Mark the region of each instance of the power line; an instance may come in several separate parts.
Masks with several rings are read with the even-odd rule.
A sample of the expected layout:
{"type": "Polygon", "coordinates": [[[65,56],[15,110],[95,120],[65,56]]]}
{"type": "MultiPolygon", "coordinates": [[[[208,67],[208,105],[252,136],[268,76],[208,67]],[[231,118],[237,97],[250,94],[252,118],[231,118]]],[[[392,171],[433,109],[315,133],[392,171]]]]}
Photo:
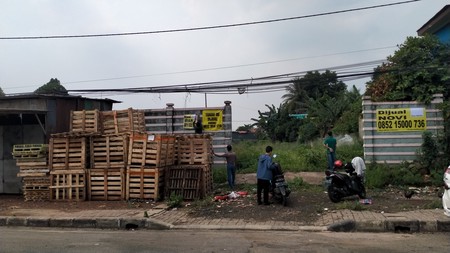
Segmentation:
{"type": "Polygon", "coordinates": [[[20,40],[43,39],[58,39],[81,38],[103,37],[124,36],[155,34],[181,32],[183,32],[227,28],[233,27],[254,25],[286,21],[292,20],[309,18],[330,15],[352,12],[385,7],[404,4],[421,1],[422,0],[411,0],[407,1],[397,2],[392,3],[363,7],[349,9],[315,14],[284,18],[266,20],[222,25],[200,27],[186,28],[163,30],[152,31],[132,32],[116,33],[96,34],[74,35],[62,35],[40,36],[22,36],[4,37],[0,37],[0,40],[20,40]]]}

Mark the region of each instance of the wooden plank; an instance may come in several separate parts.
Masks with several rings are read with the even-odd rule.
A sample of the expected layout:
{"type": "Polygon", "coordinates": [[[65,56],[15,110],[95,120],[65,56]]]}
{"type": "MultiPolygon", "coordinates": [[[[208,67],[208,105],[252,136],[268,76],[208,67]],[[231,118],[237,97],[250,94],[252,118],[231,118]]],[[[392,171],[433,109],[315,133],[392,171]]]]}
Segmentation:
{"type": "Polygon", "coordinates": [[[88,200],[102,200],[106,201],[111,200],[123,200],[125,197],[125,180],[124,169],[89,169],[88,172],[88,200]]]}
{"type": "Polygon", "coordinates": [[[121,134],[119,135],[112,135],[106,136],[92,137],[90,141],[90,155],[91,161],[90,165],[92,169],[101,168],[126,168],[128,156],[128,135],[121,134]]]}
{"type": "Polygon", "coordinates": [[[50,174],[51,178],[50,193],[50,198],[53,200],[78,201],[84,201],[86,198],[86,174],[84,170],[76,170],[72,171],[52,171],[50,174]]]}
{"type": "Polygon", "coordinates": [[[164,178],[164,168],[152,168],[143,166],[139,167],[134,167],[130,166],[127,168],[126,197],[127,200],[132,199],[152,199],[156,201],[162,197],[160,192],[163,186],[164,178]]]}

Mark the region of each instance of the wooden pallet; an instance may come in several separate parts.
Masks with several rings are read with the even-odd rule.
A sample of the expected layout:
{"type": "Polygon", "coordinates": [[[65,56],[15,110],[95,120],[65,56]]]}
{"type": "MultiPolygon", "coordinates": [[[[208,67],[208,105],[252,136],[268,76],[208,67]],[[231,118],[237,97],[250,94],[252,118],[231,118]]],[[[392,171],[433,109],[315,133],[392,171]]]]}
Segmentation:
{"type": "Polygon", "coordinates": [[[97,133],[101,133],[99,113],[99,110],[94,110],[71,111],[70,118],[70,132],[81,132],[85,133],[88,132],[97,133]]]}
{"type": "Polygon", "coordinates": [[[165,170],[162,168],[152,168],[143,166],[139,167],[135,167],[129,166],[126,173],[127,174],[126,191],[126,200],[133,199],[151,199],[156,201],[163,197],[162,193],[164,185],[164,176],[165,170]]]}
{"type": "Polygon", "coordinates": [[[30,177],[25,177],[22,179],[23,189],[24,200],[27,201],[36,201],[49,200],[50,198],[50,177],[51,176],[47,175],[46,176],[36,177],[28,176],[30,177]]]}
{"type": "Polygon", "coordinates": [[[86,174],[85,170],[59,170],[55,171],[50,171],[50,179],[51,183],[50,188],[50,199],[53,200],[79,201],[84,201],[86,198],[86,174]]]}
{"type": "Polygon", "coordinates": [[[90,169],[87,171],[88,177],[88,200],[97,200],[108,201],[112,200],[114,201],[121,200],[125,199],[125,178],[124,169],[90,169]]]}
{"type": "Polygon", "coordinates": [[[126,110],[103,111],[100,113],[101,117],[101,121],[103,134],[117,134],[137,132],[146,132],[145,125],[145,120],[144,111],[140,110],[134,110],[130,108],[126,110]]]}
{"type": "Polygon", "coordinates": [[[128,155],[128,165],[139,166],[162,167],[173,165],[175,162],[175,137],[171,135],[151,135],[144,133],[139,134],[135,133],[130,136],[130,143],[128,155]]]}
{"type": "Polygon", "coordinates": [[[17,159],[16,160],[16,164],[19,168],[19,173],[16,175],[19,177],[38,177],[47,176],[49,172],[49,168],[47,160],[47,158],[19,158],[17,159]]]}
{"type": "Polygon", "coordinates": [[[187,165],[181,165],[177,166],[169,166],[166,176],[166,197],[168,197],[172,194],[182,196],[184,200],[193,200],[203,198],[202,194],[203,188],[201,184],[202,180],[202,176],[204,168],[203,166],[187,165]]]}
{"type": "Polygon", "coordinates": [[[53,137],[50,139],[49,152],[49,166],[51,171],[60,170],[77,170],[84,169],[88,167],[87,161],[88,147],[86,137],[53,137]]]}
{"type": "Polygon", "coordinates": [[[18,144],[13,146],[13,150],[12,154],[14,159],[29,158],[43,158],[47,157],[48,151],[48,145],[46,144],[18,144]]]}
{"type": "Polygon", "coordinates": [[[127,164],[128,152],[128,135],[123,134],[119,135],[106,135],[95,137],[90,138],[90,169],[109,168],[119,168],[125,169],[127,164]]]}
{"type": "Polygon", "coordinates": [[[176,156],[178,165],[206,165],[212,163],[212,139],[210,135],[184,135],[182,136],[177,136],[177,145],[176,156]]]}

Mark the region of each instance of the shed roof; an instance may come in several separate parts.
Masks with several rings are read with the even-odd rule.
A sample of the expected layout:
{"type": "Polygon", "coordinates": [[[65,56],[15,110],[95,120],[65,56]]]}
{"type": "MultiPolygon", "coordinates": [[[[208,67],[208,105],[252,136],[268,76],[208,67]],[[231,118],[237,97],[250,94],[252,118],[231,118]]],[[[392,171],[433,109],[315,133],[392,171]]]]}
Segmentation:
{"type": "Polygon", "coordinates": [[[427,33],[432,33],[432,34],[438,31],[442,28],[450,23],[450,5],[446,5],[428,21],[420,28],[417,31],[418,35],[421,36],[427,33]]]}

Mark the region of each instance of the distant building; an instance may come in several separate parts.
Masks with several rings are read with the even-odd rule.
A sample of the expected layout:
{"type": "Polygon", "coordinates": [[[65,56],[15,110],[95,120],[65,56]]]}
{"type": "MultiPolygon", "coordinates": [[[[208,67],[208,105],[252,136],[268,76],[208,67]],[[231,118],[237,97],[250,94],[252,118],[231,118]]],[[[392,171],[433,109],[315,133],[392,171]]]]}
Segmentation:
{"type": "Polygon", "coordinates": [[[443,8],[437,13],[417,31],[418,35],[422,36],[426,34],[433,34],[437,36],[441,42],[450,44],[450,5],[447,5],[443,8]]]}

